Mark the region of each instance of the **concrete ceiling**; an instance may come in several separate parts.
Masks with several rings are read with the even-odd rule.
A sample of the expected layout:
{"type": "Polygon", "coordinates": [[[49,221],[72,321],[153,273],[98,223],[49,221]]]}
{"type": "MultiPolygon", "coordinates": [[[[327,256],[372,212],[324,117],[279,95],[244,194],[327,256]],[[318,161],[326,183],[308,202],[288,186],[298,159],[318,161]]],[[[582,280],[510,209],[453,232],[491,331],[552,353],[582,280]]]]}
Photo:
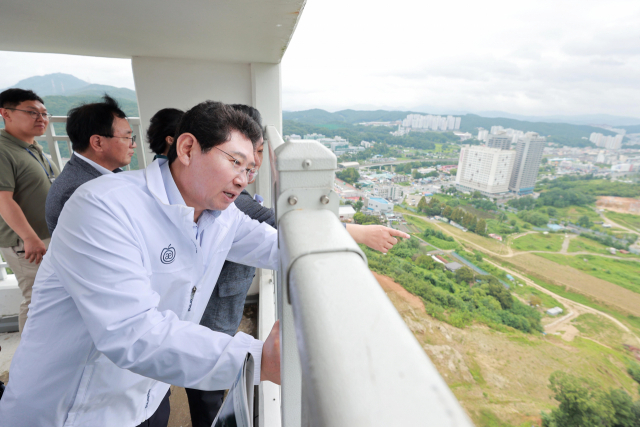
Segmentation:
{"type": "Polygon", "coordinates": [[[126,58],[144,56],[214,60],[229,62],[254,62],[279,63],[292,36],[306,0],[63,0],[0,0],[0,50],[12,51],[54,53],[126,58]]]}

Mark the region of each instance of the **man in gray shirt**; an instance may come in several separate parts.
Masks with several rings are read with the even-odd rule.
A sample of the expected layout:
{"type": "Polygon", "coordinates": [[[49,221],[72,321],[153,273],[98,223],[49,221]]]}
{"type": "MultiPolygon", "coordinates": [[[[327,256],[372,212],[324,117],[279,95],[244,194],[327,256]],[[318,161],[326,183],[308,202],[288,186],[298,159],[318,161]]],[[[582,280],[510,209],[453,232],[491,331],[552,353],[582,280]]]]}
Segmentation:
{"type": "Polygon", "coordinates": [[[87,182],[103,175],[122,171],[118,169],[130,163],[136,146],[135,137],[123,111],[119,107],[116,101],[105,94],[103,102],[82,105],[69,111],[66,127],[74,152],[60,175],[52,185],[46,200],[46,220],[49,231],[53,234],[64,205],[78,187],[87,182]]]}

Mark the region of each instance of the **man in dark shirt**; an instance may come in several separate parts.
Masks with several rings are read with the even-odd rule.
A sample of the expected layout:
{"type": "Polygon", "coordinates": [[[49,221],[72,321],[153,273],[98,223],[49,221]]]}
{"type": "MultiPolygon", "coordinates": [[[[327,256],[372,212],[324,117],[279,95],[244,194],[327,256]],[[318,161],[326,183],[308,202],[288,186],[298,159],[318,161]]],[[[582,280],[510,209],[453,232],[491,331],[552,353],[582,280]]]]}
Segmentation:
{"type": "Polygon", "coordinates": [[[26,321],[34,282],[40,263],[48,248],[50,237],[45,221],[44,206],[47,195],[52,183],[59,173],[55,165],[43,154],[42,147],[35,141],[36,137],[44,134],[50,117],[42,99],[31,91],[16,88],[3,91],[0,95],[0,111],[6,127],[0,131],[0,253],[14,273],[23,297],[19,312],[19,331],[22,332],[26,321]]]}
{"type": "Polygon", "coordinates": [[[64,205],[78,187],[87,182],[103,175],[120,172],[120,168],[130,164],[136,146],[135,137],[123,111],[119,107],[116,101],[105,94],[103,102],[82,105],[69,111],[66,127],[74,152],[60,175],[52,185],[46,200],[46,220],[50,233],[53,234],[64,205]]]}

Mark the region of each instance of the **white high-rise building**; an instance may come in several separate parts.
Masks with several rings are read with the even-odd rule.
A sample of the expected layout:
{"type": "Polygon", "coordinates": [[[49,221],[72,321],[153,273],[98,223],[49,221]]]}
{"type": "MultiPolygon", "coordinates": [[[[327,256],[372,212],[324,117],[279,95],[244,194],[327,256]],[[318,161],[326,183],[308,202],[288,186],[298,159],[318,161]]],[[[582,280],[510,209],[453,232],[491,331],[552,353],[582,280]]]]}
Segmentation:
{"type": "Polygon", "coordinates": [[[621,147],[624,136],[623,134],[619,134],[615,136],[610,136],[606,137],[606,140],[604,144],[604,147],[609,150],[619,150],[621,147]]]}
{"type": "Polygon", "coordinates": [[[481,141],[486,141],[488,136],[488,130],[487,130],[480,128],[479,127],[477,139],[481,141]]]}
{"type": "Polygon", "coordinates": [[[605,163],[605,157],[604,150],[600,150],[596,158],[596,163],[605,163]]]}
{"type": "Polygon", "coordinates": [[[493,134],[497,134],[502,131],[504,131],[504,128],[501,126],[492,126],[491,129],[490,133],[493,134]]]}
{"type": "Polygon", "coordinates": [[[509,192],[509,182],[515,158],[516,152],[512,150],[504,150],[482,146],[466,146],[461,149],[456,178],[456,189],[467,192],[479,191],[488,198],[509,192]]]}
{"type": "Polygon", "coordinates": [[[508,135],[506,131],[501,131],[498,133],[489,135],[487,141],[487,146],[490,148],[496,148],[504,150],[509,150],[511,147],[512,137],[508,135]]]}
{"type": "Polygon", "coordinates": [[[448,116],[447,117],[447,130],[454,130],[456,118],[450,115],[448,116]]]}
{"type": "Polygon", "coordinates": [[[454,128],[455,130],[459,130],[460,129],[461,121],[461,117],[456,117],[455,120],[455,124],[454,128]]]}
{"type": "Polygon", "coordinates": [[[516,156],[510,181],[509,189],[519,194],[531,194],[535,186],[535,182],[538,174],[544,147],[546,144],[546,139],[533,132],[527,132],[518,142],[516,148],[516,156]]]}

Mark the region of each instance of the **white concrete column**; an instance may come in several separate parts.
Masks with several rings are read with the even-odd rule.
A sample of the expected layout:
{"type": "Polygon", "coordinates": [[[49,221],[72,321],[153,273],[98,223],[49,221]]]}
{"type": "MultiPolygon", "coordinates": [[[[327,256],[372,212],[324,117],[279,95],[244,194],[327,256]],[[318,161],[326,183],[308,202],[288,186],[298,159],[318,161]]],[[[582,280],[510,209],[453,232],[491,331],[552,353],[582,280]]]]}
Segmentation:
{"type": "MultiPolygon", "coordinates": [[[[261,113],[263,126],[272,125],[282,134],[281,80],[280,68],[280,64],[251,63],[251,69],[252,91],[252,101],[251,105],[261,113]]],[[[265,206],[269,207],[274,206],[272,203],[272,190],[271,185],[270,162],[268,151],[268,147],[265,147],[265,152],[261,169],[255,183],[254,192],[261,195],[265,198],[265,206]]]]}
{"type": "MultiPolygon", "coordinates": [[[[141,122],[141,131],[145,134],[151,117],[160,109],[172,107],[186,110],[203,101],[208,100],[252,105],[252,76],[250,63],[233,63],[177,58],[139,57],[132,57],[132,66],[141,122]]],[[[152,161],[153,155],[147,148],[145,152],[148,164],[152,161]]]]}

